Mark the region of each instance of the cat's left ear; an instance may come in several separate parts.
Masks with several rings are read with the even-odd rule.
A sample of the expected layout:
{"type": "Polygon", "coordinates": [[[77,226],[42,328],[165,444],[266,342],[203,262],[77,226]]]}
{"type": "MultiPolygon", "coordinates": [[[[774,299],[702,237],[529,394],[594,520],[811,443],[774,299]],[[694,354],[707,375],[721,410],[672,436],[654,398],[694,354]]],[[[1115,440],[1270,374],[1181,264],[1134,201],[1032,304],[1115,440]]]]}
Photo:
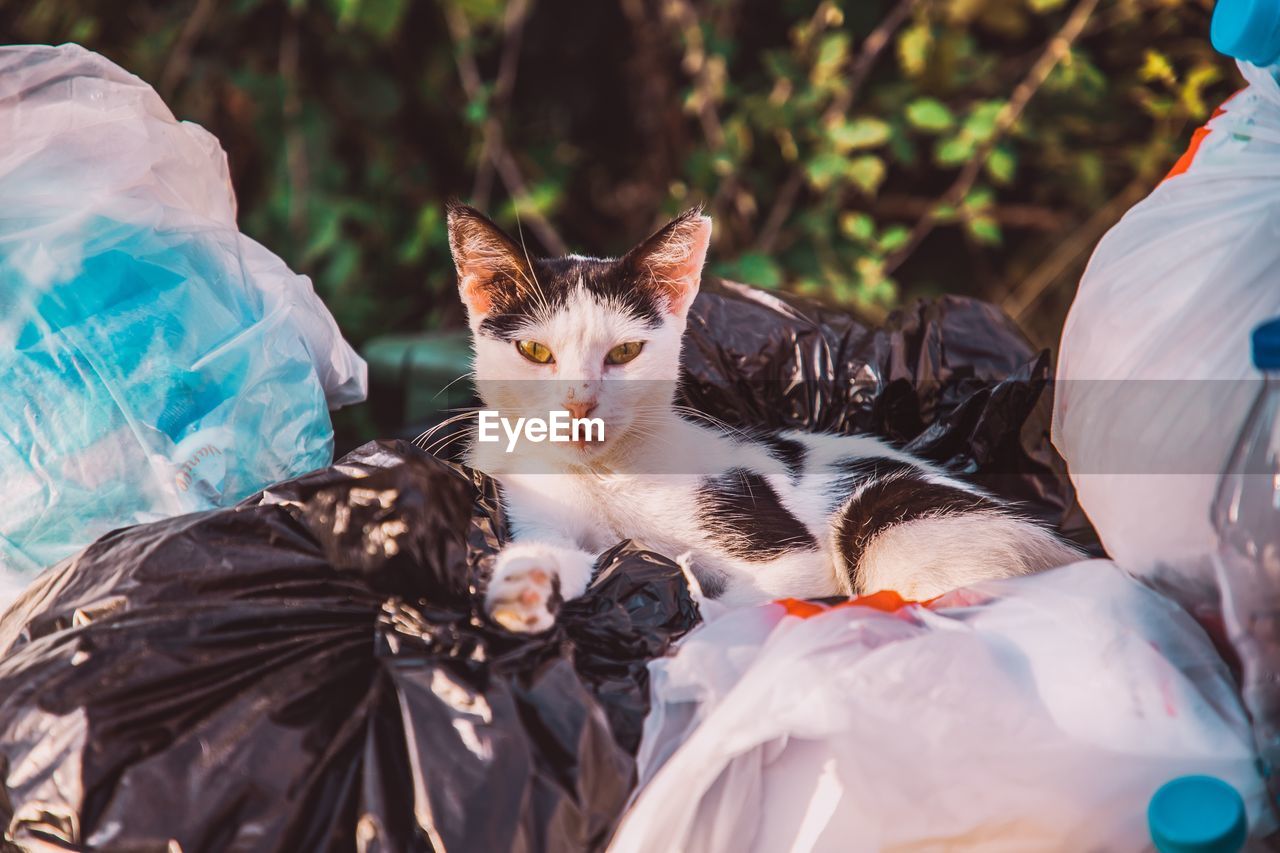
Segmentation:
{"type": "Polygon", "coordinates": [[[684,316],[697,293],[712,231],[712,220],[702,214],[699,207],[687,211],[669,223],[627,254],[622,260],[631,266],[642,287],[649,289],[672,315],[684,316]]]}
{"type": "Polygon", "coordinates": [[[451,200],[446,207],[449,244],[457,272],[459,291],[471,317],[482,316],[500,310],[524,293],[537,288],[527,253],[496,225],[476,209],[451,200]]]}

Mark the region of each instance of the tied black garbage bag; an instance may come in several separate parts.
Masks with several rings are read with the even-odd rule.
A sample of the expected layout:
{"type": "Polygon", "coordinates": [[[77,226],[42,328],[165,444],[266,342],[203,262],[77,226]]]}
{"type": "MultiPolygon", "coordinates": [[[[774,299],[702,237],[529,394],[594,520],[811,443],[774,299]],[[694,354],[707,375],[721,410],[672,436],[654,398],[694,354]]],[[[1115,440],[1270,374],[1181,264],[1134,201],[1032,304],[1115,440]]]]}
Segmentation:
{"type": "Polygon", "coordinates": [[[472,477],[403,443],[369,444],[330,469],[268,489],[234,509],[197,514],[114,532],[47,574],[0,622],[0,824],[16,844],[98,850],[215,851],[238,850],[584,850],[604,846],[635,781],[633,759],[648,702],[646,664],[695,623],[698,614],[676,564],[622,545],[603,556],[596,580],[584,598],[564,605],[554,630],[533,638],[507,634],[478,617],[476,586],[504,535],[491,481],[472,477]]]}
{"type": "MultiPolygon", "coordinates": [[[[273,487],[236,507],[113,532],[49,572],[0,621],[0,820],[8,839],[24,846],[117,850],[578,850],[604,847],[635,783],[633,761],[649,699],[646,667],[697,621],[680,568],[667,558],[620,544],[602,557],[589,593],[562,606],[555,629],[538,636],[513,636],[488,623],[480,612],[481,591],[506,534],[494,482],[402,443],[374,443],[325,470],[273,487]]],[[[841,313],[727,283],[707,282],[691,313],[683,393],[687,402],[735,426],[872,432],[966,473],[1056,522],[1070,499],[1045,436],[1047,363],[993,307],[951,297],[906,309],[877,330],[841,313]]]]}

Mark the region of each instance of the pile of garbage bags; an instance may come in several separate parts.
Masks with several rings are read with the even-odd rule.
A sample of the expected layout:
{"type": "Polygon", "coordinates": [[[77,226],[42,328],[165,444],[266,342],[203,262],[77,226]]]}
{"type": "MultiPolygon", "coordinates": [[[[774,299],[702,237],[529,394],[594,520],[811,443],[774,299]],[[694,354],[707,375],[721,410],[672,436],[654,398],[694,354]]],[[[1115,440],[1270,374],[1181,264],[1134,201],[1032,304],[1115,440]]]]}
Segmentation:
{"type": "Polygon", "coordinates": [[[149,86],[96,54],[70,46],[0,48],[0,268],[0,469],[5,511],[0,514],[0,605],[37,572],[117,527],[234,503],[271,483],[325,466],[333,460],[329,410],[365,398],[365,364],[347,344],[306,277],[294,274],[277,256],[238,232],[225,157],[215,138],[196,125],[177,121],[149,86]]]}
{"type": "Polygon", "coordinates": [[[187,515],[112,533],[40,578],[0,623],[0,823],[15,844],[137,850],[580,850],[601,848],[631,793],[633,760],[647,703],[647,661],[664,653],[698,618],[682,573],[673,562],[620,546],[605,557],[587,595],[565,606],[554,630],[533,638],[508,634],[478,617],[474,592],[504,532],[492,485],[403,443],[370,444],[333,467],[269,489],[235,508],[187,515]]]}
{"type": "MultiPolygon", "coordinates": [[[[640,552],[622,542],[601,560],[587,596],[565,604],[551,633],[511,636],[486,620],[480,606],[491,563],[506,536],[495,485],[482,476],[402,443],[369,445],[330,468],[267,489],[239,505],[117,530],[43,575],[0,620],[0,819],[11,840],[115,849],[177,846],[181,849],[601,850],[622,814],[637,778],[634,760],[650,699],[647,664],[664,656],[699,617],[684,576],[671,556],[640,552]]],[[[1047,364],[990,306],[955,298],[914,305],[877,329],[811,305],[728,283],[710,283],[695,304],[684,394],[720,418],[745,422],[754,409],[787,422],[879,431],[978,476],[1021,485],[1035,512],[1054,517],[1069,503],[1069,487],[1055,475],[1044,413],[1047,364]],[[725,315],[751,318],[751,325],[718,321],[725,315]]]]}

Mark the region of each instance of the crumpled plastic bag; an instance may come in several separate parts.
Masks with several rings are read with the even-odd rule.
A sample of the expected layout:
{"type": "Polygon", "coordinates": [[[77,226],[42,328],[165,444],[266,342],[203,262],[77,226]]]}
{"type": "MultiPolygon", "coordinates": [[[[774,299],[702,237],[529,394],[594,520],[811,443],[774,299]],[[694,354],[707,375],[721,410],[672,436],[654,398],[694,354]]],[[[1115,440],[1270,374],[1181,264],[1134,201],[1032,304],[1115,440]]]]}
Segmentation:
{"type": "Polygon", "coordinates": [[[15,585],[114,528],[233,503],[270,484],[331,463],[333,433],[327,409],[364,399],[366,365],[347,344],[306,277],[293,274],[277,256],[238,232],[225,156],[212,136],[196,125],[177,121],[150,87],[97,54],[70,46],[0,48],[0,361],[0,506],[0,577],[15,585]]]}
{"type": "Polygon", "coordinates": [[[722,614],[684,638],[675,656],[652,663],[654,704],[638,757],[641,789],[610,846],[611,853],[654,851],[835,851],[930,850],[1033,851],[1148,851],[1147,804],[1158,786],[1179,775],[1201,773],[1225,779],[1244,796],[1254,831],[1268,831],[1274,823],[1257,770],[1249,728],[1228,670],[1197,623],[1172,602],[1135,581],[1108,561],[1098,559],[1023,578],[979,584],[918,606],[884,593],[836,606],[790,601],[722,614]]]}
{"type": "Polygon", "coordinates": [[[1111,557],[1128,570],[1144,576],[1195,607],[1215,597],[1210,556],[1217,542],[1209,515],[1219,476],[1258,389],[1258,374],[1251,364],[1249,334],[1255,326],[1280,314],[1280,124],[1280,68],[1238,64],[1249,86],[1229,99],[1201,132],[1169,177],[1122,218],[1099,243],[1082,278],[1062,335],[1052,439],[1068,463],[1081,503],[1111,557]]]}
{"type": "Polygon", "coordinates": [[[698,614],[678,565],[622,545],[607,554],[586,596],[565,605],[553,630],[534,637],[508,634],[480,617],[477,591],[505,534],[494,485],[402,443],[368,444],[330,469],[273,487],[235,508],[199,513],[114,532],[40,578],[0,621],[0,829],[18,846],[48,843],[98,850],[268,851],[359,850],[421,851],[578,850],[602,848],[627,800],[634,778],[633,756],[647,705],[647,664],[694,624],[698,614]]]}

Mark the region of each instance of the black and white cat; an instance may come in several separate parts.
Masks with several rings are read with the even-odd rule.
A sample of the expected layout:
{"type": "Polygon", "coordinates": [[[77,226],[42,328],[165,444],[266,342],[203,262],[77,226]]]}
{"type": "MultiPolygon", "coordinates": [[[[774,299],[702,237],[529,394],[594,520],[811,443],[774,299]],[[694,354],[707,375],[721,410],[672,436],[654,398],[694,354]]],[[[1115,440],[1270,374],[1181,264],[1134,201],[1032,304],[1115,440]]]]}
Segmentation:
{"type": "Polygon", "coordinates": [[[696,209],[677,218],[620,259],[533,258],[478,211],[455,203],[447,210],[450,243],[473,336],[475,381],[485,407],[508,417],[547,418],[556,409],[603,422],[604,441],[524,441],[511,453],[507,441],[471,441],[467,462],[498,479],[514,536],[497,558],[486,602],[491,617],[513,631],[538,631],[551,626],[554,595],[570,600],[586,591],[597,555],[623,538],[662,554],[682,555],[706,594],[732,606],[759,603],[782,597],[820,597],[892,589],[909,598],[924,599],[979,580],[1023,574],[1071,562],[1081,556],[1070,545],[977,488],[874,438],[798,433],[752,438],[717,425],[673,404],[687,312],[698,288],[713,224],[696,209]]]}

